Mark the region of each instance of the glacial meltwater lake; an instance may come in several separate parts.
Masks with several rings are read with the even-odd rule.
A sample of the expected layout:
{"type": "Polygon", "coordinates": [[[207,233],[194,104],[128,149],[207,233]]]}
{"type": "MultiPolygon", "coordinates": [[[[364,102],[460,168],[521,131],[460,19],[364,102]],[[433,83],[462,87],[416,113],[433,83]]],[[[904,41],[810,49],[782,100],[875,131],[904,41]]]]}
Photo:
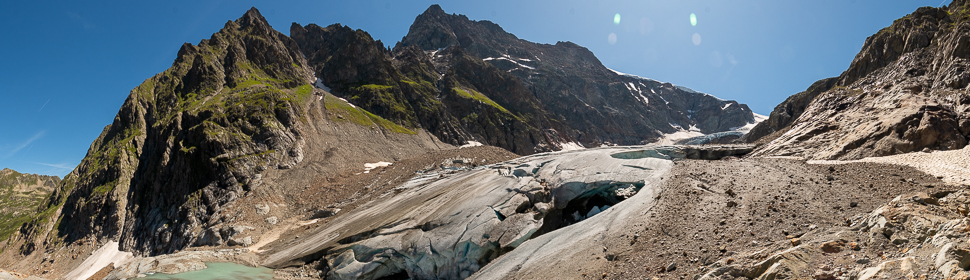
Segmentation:
{"type": "Polygon", "coordinates": [[[168,274],[158,273],[141,278],[136,279],[165,279],[170,280],[174,279],[197,280],[231,280],[235,279],[248,280],[268,280],[273,278],[273,273],[272,269],[263,267],[255,268],[233,263],[206,263],[208,268],[202,270],[192,271],[174,274],[168,274]]]}

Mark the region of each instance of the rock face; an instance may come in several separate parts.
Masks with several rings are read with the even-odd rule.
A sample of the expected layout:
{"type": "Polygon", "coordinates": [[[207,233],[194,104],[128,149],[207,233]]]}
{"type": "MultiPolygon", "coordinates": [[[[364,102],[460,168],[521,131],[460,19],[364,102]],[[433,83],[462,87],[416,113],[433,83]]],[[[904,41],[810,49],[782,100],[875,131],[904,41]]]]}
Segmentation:
{"type": "Polygon", "coordinates": [[[970,82],[970,75],[965,70],[970,64],[970,23],[967,19],[970,11],[964,1],[954,1],[947,7],[940,8],[924,7],[901,19],[867,39],[861,51],[841,76],[816,82],[807,91],[794,95],[778,106],[767,121],[758,125],[745,137],[745,141],[767,143],[752,155],[779,155],[823,159],[855,159],[871,156],[882,156],[928,149],[946,150],[963,148],[967,143],[970,132],[970,96],[966,91],[970,82]]]}
{"type": "Polygon", "coordinates": [[[292,25],[290,34],[300,44],[316,74],[336,95],[406,126],[420,125],[444,141],[459,145],[472,140],[501,147],[520,154],[557,150],[573,142],[589,147],[604,144],[640,144],[652,142],[662,135],[694,127],[704,133],[728,131],[755,121],[747,106],[670,84],[616,72],[604,67],[589,50],[569,42],[560,42],[555,45],[538,44],[519,39],[490,21],[472,21],[462,15],[450,15],[434,5],[416,18],[407,35],[391,51],[362,31],[339,25],[325,27],[292,25]]]}

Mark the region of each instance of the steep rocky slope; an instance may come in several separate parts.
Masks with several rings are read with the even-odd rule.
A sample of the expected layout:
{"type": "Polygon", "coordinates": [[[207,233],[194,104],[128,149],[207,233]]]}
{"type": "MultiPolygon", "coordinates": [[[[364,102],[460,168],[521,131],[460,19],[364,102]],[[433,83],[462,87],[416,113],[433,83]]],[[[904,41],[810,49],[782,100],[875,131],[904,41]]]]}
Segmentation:
{"type": "Polygon", "coordinates": [[[542,115],[532,116],[523,113],[522,107],[535,108],[538,102],[522,94],[520,100],[492,100],[488,96],[499,96],[495,92],[505,90],[525,91],[511,76],[459,52],[449,53],[449,57],[457,66],[454,71],[439,74],[427,55],[415,49],[404,50],[395,56],[367,34],[338,24],[323,28],[313,24],[304,27],[294,24],[291,28],[291,35],[301,46],[322,82],[336,94],[361,107],[378,113],[405,126],[426,128],[445,141],[458,145],[471,141],[477,141],[505,148],[521,154],[529,154],[539,151],[560,150],[560,146],[549,146],[550,143],[563,143],[568,141],[554,135],[550,137],[540,132],[541,128],[563,130],[562,126],[542,115]]]}
{"type": "Polygon", "coordinates": [[[816,82],[805,92],[794,95],[777,107],[768,120],[754,128],[746,141],[767,143],[752,155],[780,155],[822,159],[854,159],[871,156],[882,156],[929,149],[941,150],[958,149],[967,145],[970,134],[970,96],[967,92],[970,76],[966,70],[970,64],[970,9],[965,1],[958,0],[943,8],[924,7],[886,27],[867,39],[861,51],[841,76],[816,82]]]}
{"type": "Polygon", "coordinates": [[[747,106],[670,84],[616,72],[604,67],[589,50],[569,42],[560,42],[554,45],[532,43],[518,38],[489,21],[473,21],[462,15],[446,14],[438,5],[434,5],[417,17],[408,34],[391,51],[362,31],[339,25],[323,27],[312,24],[306,26],[292,25],[290,34],[301,46],[318,77],[339,96],[406,126],[420,125],[448,143],[459,144],[472,140],[505,148],[520,154],[557,150],[578,144],[589,147],[605,144],[640,144],[653,142],[665,134],[691,129],[704,133],[729,131],[755,121],[747,106]]]}
{"type": "Polygon", "coordinates": [[[29,221],[35,213],[35,209],[45,200],[58,184],[61,180],[56,176],[51,176],[32,174],[25,174],[6,168],[0,171],[0,240],[5,240],[24,223],[29,221]]]}
{"type": "Polygon", "coordinates": [[[111,240],[120,242],[120,249],[140,255],[169,254],[191,246],[243,241],[241,235],[234,241],[229,223],[246,220],[239,211],[229,212],[228,208],[244,197],[246,206],[256,202],[253,196],[270,193],[275,201],[284,201],[297,197],[312,180],[369,162],[390,161],[418,153],[448,147],[423,131],[410,130],[347,103],[313,86],[313,74],[294,40],[271,28],[256,10],[252,9],[239,19],[227,22],[222,30],[196,45],[184,44],[171,68],[147,80],[131,92],[112,124],[106,127],[79,166],[65,178],[45,201],[32,221],[23,226],[7,245],[18,250],[4,250],[0,265],[57,275],[78,264],[84,255],[111,240]]]}

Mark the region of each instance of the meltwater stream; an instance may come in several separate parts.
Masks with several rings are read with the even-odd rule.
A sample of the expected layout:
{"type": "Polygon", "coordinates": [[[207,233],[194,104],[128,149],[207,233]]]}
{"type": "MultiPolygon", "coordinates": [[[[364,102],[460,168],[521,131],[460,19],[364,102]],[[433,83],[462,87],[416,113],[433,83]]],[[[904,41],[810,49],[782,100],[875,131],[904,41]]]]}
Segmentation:
{"type": "Polygon", "coordinates": [[[202,270],[192,271],[174,274],[169,274],[157,273],[140,279],[166,279],[170,280],[174,279],[197,280],[232,280],[236,279],[245,280],[268,280],[273,278],[273,270],[263,267],[255,268],[233,263],[206,263],[207,268],[202,270]]]}

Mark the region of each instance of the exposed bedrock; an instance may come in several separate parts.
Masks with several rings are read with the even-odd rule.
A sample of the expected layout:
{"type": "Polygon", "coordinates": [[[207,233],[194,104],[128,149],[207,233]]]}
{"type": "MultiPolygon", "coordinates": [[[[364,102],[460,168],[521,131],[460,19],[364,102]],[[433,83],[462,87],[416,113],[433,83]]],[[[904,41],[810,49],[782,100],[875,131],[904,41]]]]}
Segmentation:
{"type": "Polygon", "coordinates": [[[752,156],[790,156],[814,159],[854,159],[892,155],[924,150],[951,150],[964,148],[970,139],[970,99],[970,72],[966,71],[970,65],[970,6],[964,1],[954,1],[944,8],[922,7],[868,38],[848,69],[839,77],[820,80],[803,92],[793,95],[774,109],[768,120],[754,127],[741,141],[762,144],[752,156]]]}

